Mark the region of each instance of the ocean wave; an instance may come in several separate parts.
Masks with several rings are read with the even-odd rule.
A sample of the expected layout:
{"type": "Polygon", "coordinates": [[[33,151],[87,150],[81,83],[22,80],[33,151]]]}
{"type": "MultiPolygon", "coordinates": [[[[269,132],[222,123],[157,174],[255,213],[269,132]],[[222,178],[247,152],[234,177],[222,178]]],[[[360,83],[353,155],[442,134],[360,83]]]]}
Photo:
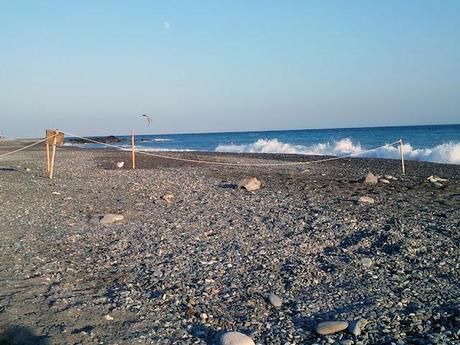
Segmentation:
{"type": "Polygon", "coordinates": [[[160,143],[167,141],[174,141],[174,139],[158,138],[153,138],[152,141],[160,143]]]}
{"type": "MultiPolygon", "coordinates": [[[[249,144],[234,145],[234,144],[217,146],[215,152],[248,153],[275,153],[294,154],[317,155],[343,156],[352,154],[361,157],[399,159],[399,146],[392,146],[387,144],[383,147],[371,152],[365,152],[368,148],[363,147],[358,143],[353,143],[349,137],[335,142],[319,143],[311,146],[295,145],[282,142],[276,139],[260,139],[253,143],[249,144]]],[[[408,143],[403,145],[403,151],[406,159],[441,163],[456,164],[460,164],[460,142],[448,142],[429,148],[414,148],[408,143]]]]}

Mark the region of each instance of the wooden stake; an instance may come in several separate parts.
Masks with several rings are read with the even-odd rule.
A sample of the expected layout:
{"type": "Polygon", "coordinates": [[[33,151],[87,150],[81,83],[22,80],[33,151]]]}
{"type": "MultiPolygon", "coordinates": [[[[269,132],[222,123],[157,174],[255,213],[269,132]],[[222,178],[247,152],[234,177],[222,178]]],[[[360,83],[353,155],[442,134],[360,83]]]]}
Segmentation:
{"type": "Polygon", "coordinates": [[[402,175],[405,175],[405,165],[404,161],[403,146],[403,142],[401,138],[400,141],[400,153],[401,163],[401,167],[402,175]]]}
{"type": "Polygon", "coordinates": [[[49,174],[49,178],[51,179],[53,178],[54,166],[55,158],[56,144],[57,138],[58,137],[54,136],[52,149],[51,162],[49,174]]]}
{"type": "Polygon", "coordinates": [[[46,153],[47,167],[47,171],[49,175],[50,169],[50,149],[49,144],[47,141],[45,147],[46,153]]]}
{"type": "Polygon", "coordinates": [[[136,166],[135,148],[135,140],[134,133],[135,132],[131,131],[131,135],[132,153],[132,169],[135,170],[136,166]]]}

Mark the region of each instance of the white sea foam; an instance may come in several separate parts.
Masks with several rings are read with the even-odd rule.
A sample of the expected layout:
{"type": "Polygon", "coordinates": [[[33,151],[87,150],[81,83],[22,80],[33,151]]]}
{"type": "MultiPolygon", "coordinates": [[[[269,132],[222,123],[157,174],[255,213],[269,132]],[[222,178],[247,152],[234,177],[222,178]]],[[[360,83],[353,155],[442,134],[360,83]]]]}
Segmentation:
{"type": "MultiPolygon", "coordinates": [[[[375,151],[364,153],[368,148],[363,147],[358,143],[353,143],[351,139],[346,138],[336,142],[330,143],[321,143],[311,146],[295,145],[282,142],[276,139],[260,139],[253,143],[249,144],[236,145],[232,144],[228,145],[220,145],[214,150],[218,152],[249,153],[276,153],[295,154],[318,155],[326,155],[339,156],[352,154],[361,157],[390,158],[399,159],[399,146],[392,146],[388,145],[375,151]]],[[[441,163],[460,164],[460,142],[449,142],[429,148],[414,148],[409,144],[403,144],[403,150],[406,159],[441,163]]]]}

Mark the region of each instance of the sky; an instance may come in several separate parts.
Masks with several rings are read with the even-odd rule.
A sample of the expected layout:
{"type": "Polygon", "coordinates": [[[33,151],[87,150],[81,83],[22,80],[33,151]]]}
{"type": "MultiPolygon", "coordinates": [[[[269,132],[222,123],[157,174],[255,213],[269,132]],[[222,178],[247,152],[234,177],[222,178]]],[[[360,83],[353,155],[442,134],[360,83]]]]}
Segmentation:
{"type": "Polygon", "coordinates": [[[170,133],[349,127],[460,123],[460,0],[341,1],[191,1],[103,1],[44,1],[0,0],[0,132],[9,137],[41,137],[46,128],[56,128],[83,135],[128,134],[131,129],[138,133],[170,133]],[[153,123],[147,127],[141,114],[150,114],[153,123]]]}

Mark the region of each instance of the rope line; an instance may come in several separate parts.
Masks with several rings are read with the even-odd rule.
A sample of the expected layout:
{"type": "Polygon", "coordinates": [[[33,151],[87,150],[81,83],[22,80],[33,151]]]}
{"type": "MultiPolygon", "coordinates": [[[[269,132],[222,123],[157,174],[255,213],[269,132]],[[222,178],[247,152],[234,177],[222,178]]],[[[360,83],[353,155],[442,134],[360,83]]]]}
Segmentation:
{"type": "MultiPolygon", "coordinates": [[[[282,166],[305,165],[313,164],[317,163],[337,160],[356,156],[364,154],[370,152],[375,151],[381,148],[389,147],[401,142],[398,139],[397,141],[374,148],[356,153],[349,154],[344,156],[340,156],[316,160],[304,162],[295,162],[273,163],[242,163],[220,162],[203,160],[199,160],[176,157],[172,157],[167,155],[153,153],[135,149],[135,152],[148,156],[192,163],[229,166],[257,166],[261,167],[266,166],[282,166]]],[[[79,136],[68,132],[64,132],[64,133],[74,137],[98,144],[109,147],[124,151],[131,151],[131,149],[115,145],[105,143],[92,139],[79,136]]],[[[305,169],[302,173],[306,173],[305,169]]]]}
{"type": "Polygon", "coordinates": [[[2,158],[9,155],[22,151],[41,143],[44,142],[50,138],[52,138],[59,134],[60,133],[56,133],[56,134],[33,143],[24,147],[19,148],[19,149],[8,152],[0,155],[0,158],[2,158]]]}

